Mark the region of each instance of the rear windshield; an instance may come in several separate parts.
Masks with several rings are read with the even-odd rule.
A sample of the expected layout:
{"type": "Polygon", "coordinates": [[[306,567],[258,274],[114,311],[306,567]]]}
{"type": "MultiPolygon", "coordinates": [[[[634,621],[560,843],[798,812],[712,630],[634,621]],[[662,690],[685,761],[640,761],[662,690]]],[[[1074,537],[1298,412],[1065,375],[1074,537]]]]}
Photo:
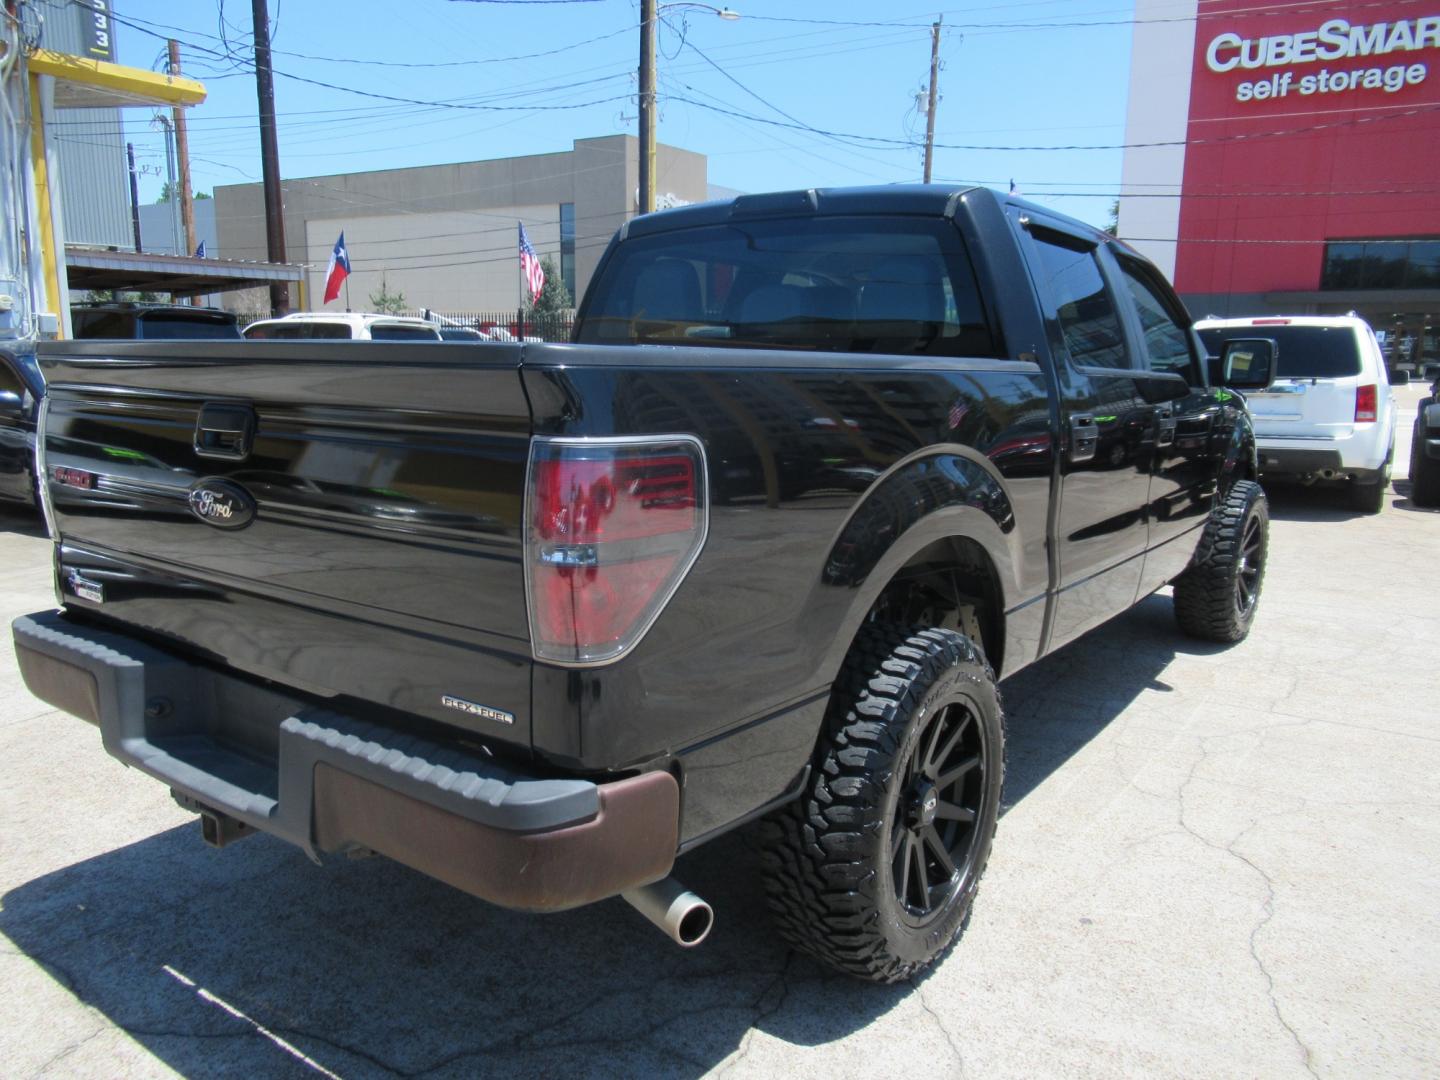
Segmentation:
{"type": "Polygon", "coordinates": [[[371,324],[370,331],[371,340],[417,340],[434,341],[439,340],[436,330],[428,327],[410,326],[399,324],[371,324]]]}
{"type": "Polygon", "coordinates": [[[1199,330],[1200,335],[1209,353],[1218,357],[1226,340],[1238,338],[1273,338],[1278,344],[1276,378],[1338,378],[1358,375],[1361,369],[1358,340],[1354,330],[1348,327],[1259,325],[1255,326],[1199,330]]]}
{"type": "Polygon", "coordinates": [[[154,313],[145,315],[140,319],[141,337],[148,339],[238,339],[242,336],[236,323],[228,319],[154,313]]]}
{"type": "Polygon", "coordinates": [[[296,322],[294,323],[254,324],[246,328],[244,335],[247,339],[281,339],[285,340],[308,339],[351,339],[351,326],[347,323],[311,322],[296,322]]]}
{"type": "Polygon", "coordinates": [[[820,216],[795,219],[766,219],[672,231],[628,240],[617,246],[593,288],[576,340],[586,343],[644,343],[990,357],[997,349],[961,239],[953,225],[941,220],[820,216]]]}

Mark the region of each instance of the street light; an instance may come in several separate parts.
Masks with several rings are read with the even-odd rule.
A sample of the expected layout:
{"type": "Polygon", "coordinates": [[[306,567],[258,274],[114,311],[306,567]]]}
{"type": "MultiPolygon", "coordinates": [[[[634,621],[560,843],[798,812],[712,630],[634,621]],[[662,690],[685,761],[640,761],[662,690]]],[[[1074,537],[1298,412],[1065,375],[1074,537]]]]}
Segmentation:
{"type": "Polygon", "coordinates": [[[688,9],[705,11],[727,21],[733,21],[742,17],[734,10],[686,0],[657,4],[656,0],[642,0],[639,84],[639,138],[640,146],[639,179],[641,212],[647,213],[655,211],[656,143],[655,98],[656,62],[655,57],[656,24],[659,14],[667,10],[688,9]]]}

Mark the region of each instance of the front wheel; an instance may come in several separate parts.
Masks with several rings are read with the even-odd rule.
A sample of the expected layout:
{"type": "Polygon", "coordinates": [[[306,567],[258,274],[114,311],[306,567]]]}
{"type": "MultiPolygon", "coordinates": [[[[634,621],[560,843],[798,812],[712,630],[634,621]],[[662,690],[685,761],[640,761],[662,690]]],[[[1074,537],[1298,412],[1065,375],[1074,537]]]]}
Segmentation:
{"type": "Polygon", "coordinates": [[[1268,556],[1268,503],[1262,487],[1253,481],[1237,481],[1216,507],[1205,528],[1193,563],[1174,583],[1174,610],[1181,629],[1190,636],[1222,643],[1235,643],[1247,636],[1259,602],[1268,556]]]}
{"type": "Polygon", "coordinates": [[[1416,421],[1412,443],[1410,467],[1411,499],[1415,505],[1423,507],[1440,507],[1440,459],[1430,457],[1425,450],[1426,429],[1423,422],[1425,403],[1421,402],[1421,418],[1416,421]]]}
{"type": "Polygon", "coordinates": [[[768,815],[760,828],[767,899],[781,934],[796,948],[837,969],[870,981],[888,983],[905,979],[935,962],[961,933],[988,858],[998,818],[1004,751],[1002,712],[993,672],[971,639],[952,631],[874,626],[863,631],[837,680],[826,734],[818,748],[815,770],[801,799],[768,815]]]}

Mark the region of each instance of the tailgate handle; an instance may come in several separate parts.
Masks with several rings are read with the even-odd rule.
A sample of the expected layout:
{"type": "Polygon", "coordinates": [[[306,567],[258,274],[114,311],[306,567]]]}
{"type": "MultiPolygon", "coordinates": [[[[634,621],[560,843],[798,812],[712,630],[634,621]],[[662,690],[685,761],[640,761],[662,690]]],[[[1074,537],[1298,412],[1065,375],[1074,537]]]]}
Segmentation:
{"type": "Polygon", "coordinates": [[[256,423],[255,413],[249,405],[212,404],[202,406],[197,420],[193,444],[196,455],[206,458],[235,461],[243,460],[250,454],[256,423]]]}

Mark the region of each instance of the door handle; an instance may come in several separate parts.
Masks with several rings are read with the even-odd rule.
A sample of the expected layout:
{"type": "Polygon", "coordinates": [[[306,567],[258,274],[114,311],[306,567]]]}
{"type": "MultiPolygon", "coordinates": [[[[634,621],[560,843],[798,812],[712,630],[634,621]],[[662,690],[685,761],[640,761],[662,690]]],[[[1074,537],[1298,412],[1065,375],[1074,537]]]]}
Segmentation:
{"type": "Polygon", "coordinates": [[[1173,406],[1169,405],[1156,406],[1157,432],[1157,446],[1165,446],[1174,444],[1177,425],[1177,421],[1174,415],[1173,406]]]}
{"type": "Polygon", "coordinates": [[[1099,441],[1099,429],[1093,413],[1075,413],[1069,417],[1070,436],[1069,458],[1074,463],[1088,462],[1094,459],[1099,441]]]}

